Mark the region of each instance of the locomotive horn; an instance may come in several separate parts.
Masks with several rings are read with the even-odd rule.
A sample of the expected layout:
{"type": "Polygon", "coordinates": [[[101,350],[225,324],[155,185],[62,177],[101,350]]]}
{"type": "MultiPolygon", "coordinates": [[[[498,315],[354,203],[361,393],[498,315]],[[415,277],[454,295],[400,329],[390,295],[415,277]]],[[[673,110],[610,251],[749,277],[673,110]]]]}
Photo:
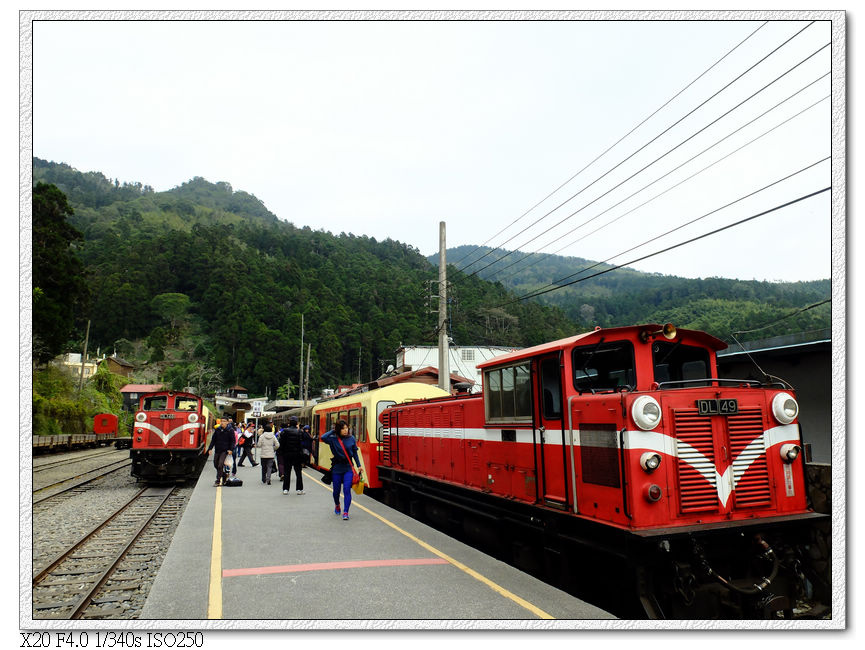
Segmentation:
{"type": "Polygon", "coordinates": [[[666,339],[671,340],[675,338],[677,333],[677,328],[671,323],[667,323],[661,328],[655,331],[644,330],[640,332],[640,340],[645,343],[651,337],[662,334],[666,339]]]}

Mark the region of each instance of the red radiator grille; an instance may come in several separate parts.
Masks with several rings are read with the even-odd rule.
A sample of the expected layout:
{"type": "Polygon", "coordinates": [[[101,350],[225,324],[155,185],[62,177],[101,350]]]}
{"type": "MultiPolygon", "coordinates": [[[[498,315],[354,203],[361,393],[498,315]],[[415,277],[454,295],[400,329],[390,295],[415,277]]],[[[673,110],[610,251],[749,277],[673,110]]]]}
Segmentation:
{"type": "Polygon", "coordinates": [[[719,504],[717,492],[717,477],[715,469],[715,460],[714,445],[710,418],[698,416],[696,409],[683,409],[674,411],[674,421],[677,443],[680,509],[681,513],[717,510],[719,504]]]}
{"type": "Polygon", "coordinates": [[[763,436],[764,432],[762,413],[759,408],[742,408],[738,415],[728,416],[727,421],[735,481],[735,506],[740,507],[749,507],[765,505],[771,502],[770,484],[763,436]]]}

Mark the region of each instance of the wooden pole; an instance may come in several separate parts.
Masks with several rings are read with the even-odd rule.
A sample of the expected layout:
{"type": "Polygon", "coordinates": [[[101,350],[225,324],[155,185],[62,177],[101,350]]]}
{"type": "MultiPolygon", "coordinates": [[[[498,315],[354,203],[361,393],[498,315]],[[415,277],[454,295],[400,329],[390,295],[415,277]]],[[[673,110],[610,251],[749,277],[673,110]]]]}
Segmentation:
{"type": "Polygon", "coordinates": [[[78,391],[79,395],[83,387],[84,371],[88,346],[89,338],[89,331],[91,322],[92,321],[88,320],[85,339],[81,365],[78,391]]]}

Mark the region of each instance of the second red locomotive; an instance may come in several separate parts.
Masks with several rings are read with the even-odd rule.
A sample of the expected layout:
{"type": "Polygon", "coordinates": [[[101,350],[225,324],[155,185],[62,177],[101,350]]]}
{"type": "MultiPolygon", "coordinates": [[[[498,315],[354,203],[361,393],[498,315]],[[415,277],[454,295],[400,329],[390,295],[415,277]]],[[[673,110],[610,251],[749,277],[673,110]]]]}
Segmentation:
{"type": "Polygon", "coordinates": [[[140,399],[132,434],[132,448],[129,453],[132,460],[132,475],[137,478],[155,482],[182,480],[197,478],[207,459],[204,453],[213,424],[213,416],[200,397],[190,393],[171,391],[145,393],[140,399]]]}

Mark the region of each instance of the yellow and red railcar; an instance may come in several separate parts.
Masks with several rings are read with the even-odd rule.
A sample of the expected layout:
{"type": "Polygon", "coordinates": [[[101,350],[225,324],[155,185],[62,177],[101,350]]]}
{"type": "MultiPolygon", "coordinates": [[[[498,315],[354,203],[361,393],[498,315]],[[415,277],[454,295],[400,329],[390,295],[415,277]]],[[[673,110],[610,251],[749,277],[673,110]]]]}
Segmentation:
{"type": "Polygon", "coordinates": [[[505,558],[584,581],[617,579],[632,587],[639,612],[654,617],[749,617],[792,612],[799,597],[821,590],[821,576],[803,577],[816,520],[826,518],[810,510],[806,492],[803,450],[794,390],[781,382],[718,379],[716,353],[727,344],[703,332],[653,325],[602,329],[504,355],[481,364],[484,391],[478,395],[434,399],[393,406],[382,412],[382,458],[376,480],[381,482],[387,502],[470,536],[492,541],[505,558]]]}
{"type": "Polygon", "coordinates": [[[317,468],[330,469],[332,455],[328,445],[319,445],[320,436],[333,428],[333,423],[340,419],[345,420],[356,440],[367,487],[374,489],[380,486],[377,467],[382,459],[382,426],[378,418],[382,411],[391,406],[411,401],[449,396],[448,392],[429,384],[418,382],[404,381],[377,388],[370,388],[366,385],[347,394],[339,395],[304,409],[285,412],[274,418],[275,424],[283,427],[292,415],[298,418],[300,425],[309,424],[314,441],[314,454],[318,459],[317,468]]]}

